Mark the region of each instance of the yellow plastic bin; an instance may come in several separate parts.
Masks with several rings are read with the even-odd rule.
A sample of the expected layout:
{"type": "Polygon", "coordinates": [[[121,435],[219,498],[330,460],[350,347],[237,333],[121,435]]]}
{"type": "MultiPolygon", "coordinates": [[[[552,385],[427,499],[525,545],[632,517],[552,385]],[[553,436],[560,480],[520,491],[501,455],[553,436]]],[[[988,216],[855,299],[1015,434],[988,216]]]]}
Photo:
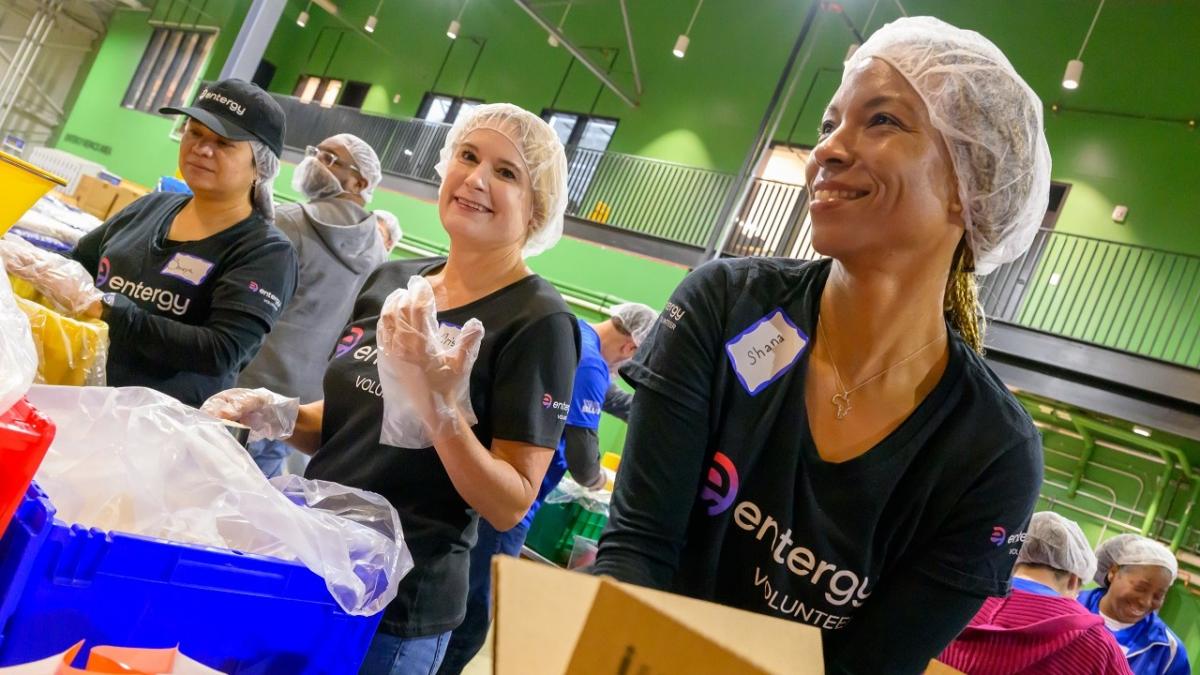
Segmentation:
{"type": "Polygon", "coordinates": [[[0,198],[0,236],[5,233],[45,194],[55,186],[66,186],[65,180],[4,152],[0,152],[0,184],[3,188],[0,198]]]}
{"type": "Polygon", "coordinates": [[[48,302],[27,281],[8,275],[19,305],[29,319],[35,345],[40,356],[36,382],[46,384],[80,386],[103,386],[105,382],[107,356],[109,341],[107,324],[102,321],[77,319],[66,316],[49,307],[48,302]]]}

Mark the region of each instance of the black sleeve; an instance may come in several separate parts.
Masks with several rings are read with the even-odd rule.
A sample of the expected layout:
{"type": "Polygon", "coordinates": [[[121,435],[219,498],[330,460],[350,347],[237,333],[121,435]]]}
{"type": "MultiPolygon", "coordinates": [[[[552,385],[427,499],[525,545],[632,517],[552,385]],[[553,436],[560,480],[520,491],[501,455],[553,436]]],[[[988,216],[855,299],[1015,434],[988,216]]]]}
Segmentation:
{"type": "Polygon", "coordinates": [[[599,448],[598,435],[595,430],[567,424],[564,431],[565,446],[564,451],[567,467],[571,474],[573,479],[582,486],[591,488],[596,487],[603,474],[599,461],[599,448]]]}
{"type": "Polygon", "coordinates": [[[633,394],[625,391],[619,387],[616,383],[611,383],[606,393],[605,399],[602,406],[602,411],[611,415],[625,422],[628,422],[632,406],[633,394]]]}
{"type": "Polygon", "coordinates": [[[592,571],[627,582],[659,589],[669,589],[678,566],[692,507],[699,489],[707,431],[706,424],[697,424],[694,414],[675,400],[652,389],[638,392],[633,403],[630,425],[610,509],[610,519],[599,541],[598,557],[592,571]]]}
{"type": "Polygon", "coordinates": [[[213,309],[205,326],[190,325],[145,311],[123,295],[114,294],[114,304],[105,317],[112,341],[119,341],[147,359],[178,369],[207,375],[218,376],[235,370],[260,343],[271,326],[257,316],[233,309],[213,309]]]}
{"type": "Polygon", "coordinates": [[[826,673],[832,675],[873,675],[877,673],[916,674],[924,672],[930,660],[936,657],[963,629],[983,604],[984,596],[964,592],[934,581],[925,575],[903,571],[886,577],[843,629],[823,632],[823,647],[826,673]]]}
{"type": "Polygon", "coordinates": [[[975,478],[963,477],[963,481],[971,481],[955,505],[938,525],[931,541],[918,545],[923,552],[911,568],[937,582],[973,595],[1003,597],[1009,593],[1012,568],[1018,554],[1042,484],[1043,461],[1041,437],[1033,430],[1032,435],[1021,439],[998,454],[992,462],[981,469],[975,478]]]}
{"type": "Polygon", "coordinates": [[[565,312],[544,316],[522,330],[501,348],[494,374],[491,417],[494,438],[524,443],[545,448],[556,448],[562,435],[572,395],[575,371],[579,358],[578,326],[573,316],[565,312]]]}
{"type": "Polygon", "coordinates": [[[676,290],[632,365],[620,371],[639,388],[633,402],[627,438],[610,511],[610,520],[600,540],[595,572],[636,584],[667,590],[675,575],[686,536],[691,510],[701,484],[709,434],[708,423],[710,394],[722,350],[721,339],[725,318],[726,268],[723,263],[709,263],[689,275],[676,290]]]}

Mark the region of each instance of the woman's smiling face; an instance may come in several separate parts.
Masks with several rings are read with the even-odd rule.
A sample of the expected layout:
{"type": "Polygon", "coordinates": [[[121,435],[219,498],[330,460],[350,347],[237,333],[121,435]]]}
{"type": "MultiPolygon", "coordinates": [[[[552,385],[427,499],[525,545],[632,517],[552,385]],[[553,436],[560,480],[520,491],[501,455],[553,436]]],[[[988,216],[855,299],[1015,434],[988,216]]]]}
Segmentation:
{"type": "Polygon", "coordinates": [[[952,164],[941,136],[931,122],[925,104],[908,82],[886,62],[868,58],[847,75],[826,111],[821,124],[819,142],[810,155],[806,169],[813,226],[813,247],[823,254],[842,260],[856,256],[884,260],[900,255],[926,261],[945,256],[947,269],[950,260],[943,250],[952,251],[962,237],[963,225],[952,164]]]}

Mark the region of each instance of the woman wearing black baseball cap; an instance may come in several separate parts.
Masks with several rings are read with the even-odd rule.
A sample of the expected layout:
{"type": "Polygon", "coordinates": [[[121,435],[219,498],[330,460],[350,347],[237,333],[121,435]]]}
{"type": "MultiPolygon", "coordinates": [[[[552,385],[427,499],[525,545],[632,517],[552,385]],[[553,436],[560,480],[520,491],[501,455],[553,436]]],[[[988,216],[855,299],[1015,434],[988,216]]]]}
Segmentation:
{"type": "Polygon", "coordinates": [[[194,195],[155,193],[141,198],[81,239],[71,255],[92,277],[84,282],[74,263],[60,259],[29,266],[33,282],[61,304],[81,314],[108,322],[110,341],[106,382],[112,386],[147,386],[197,406],[214,393],[233,386],[237,372],[250,360],[295,290],[298,260],[290,241],[272,225],[271,183],[277,175],[284,131],[284,113],[277,103],[258,86],[239,80],[227,80],[203,88],[191,107],[159,111],[188,116],[180,146],[179,169],[194,195]]]}

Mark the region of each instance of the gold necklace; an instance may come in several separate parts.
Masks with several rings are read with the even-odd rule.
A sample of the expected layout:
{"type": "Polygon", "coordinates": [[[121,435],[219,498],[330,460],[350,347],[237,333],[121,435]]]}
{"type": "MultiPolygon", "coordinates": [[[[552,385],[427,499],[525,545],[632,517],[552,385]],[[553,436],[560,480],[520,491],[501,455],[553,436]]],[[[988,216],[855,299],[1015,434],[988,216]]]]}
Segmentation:
{"type": "Polygon", "coordinates": [[[940,340],[943,336],[939,335],[901,360],[871,376],[851,389],[846,388],[841,378],[831,347],[831,343],[826,336],[824,322],[819,317],[818,326],[821,337],[826,343],[826,349],[829,354],[829,359],[835,374],[836,387],[842,391],[834,395],[831,399],[832,404],[836,407],[836,419],[840,421],[846,418],[852,409],[849,398],[854,393],[893,369],[913,359],[919,354],[940,340]]]}

